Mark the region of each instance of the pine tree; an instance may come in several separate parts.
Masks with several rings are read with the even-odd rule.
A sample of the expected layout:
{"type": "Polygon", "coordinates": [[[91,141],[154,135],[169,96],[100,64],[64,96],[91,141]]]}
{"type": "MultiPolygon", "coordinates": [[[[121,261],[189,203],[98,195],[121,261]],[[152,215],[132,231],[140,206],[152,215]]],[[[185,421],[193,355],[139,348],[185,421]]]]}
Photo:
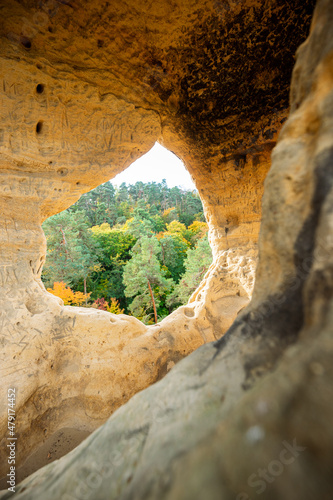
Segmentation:
{"type": "Polygon", "coordinates": [[[43,271],[43,280],[47,286],[52,286],[54,282],[62,281],[69,285],[72,285],[83,279],[84,285],[84,293],[87,294],[86,285],[87,276],[99,268],[96,252],[96,246],[89,229],[87,220],[83,212],[71,212],[67,210],[46,220],[43,225],[49,249],[45,265],[43,271]]]}
{"type": "Polygon", "coordinates": [[[207,237],[205,237],[200,240],[195,248],[187,250],[187,257],[184,263],[185,267],[185,272],[178,285],[176,285],[173,291],[168,298],[167,303],[170,306],[174,306],[184,304],[186,304],[192,294],[196,289],[202,280],[208,269],[212,261],[212,252],[207,237]]]}
{"type": "Polygon", "coordinates": [[[133,247],[131,260],[125,266],[123,278],[125,286],[125,294],[129,297],[135,297],[130,306],[132,314],[146,321],[153,311],[155,323],[158,321],[158,310],[161,305],[161,298],[173,288],[174,284],[173,279],[167,279],[158,259],[161,251],[160,245],[156,237],[142,236],[133,247]]]}
{"type": "Polygon", "coordinates": [[[92,295],[93,300],[104,296],[109,301],[113,297],[117,299],[121,302],[122,307],[126,307],[127,304],[124,292],[123,275],[123,270],[126,263],[131,257],[131,250],[137,239],[128,232],[116,227],[111,228],[109,224],[101,224],[103,225],[91,228],[93,238],[97,247],[97,251],[96,255],[100,264],[100,268],[97,272],[93,272],[89,278],[93,288],[92,295]]]}
{"type": "Polygon", "coordinates": [[[161,247],[161,262],[169,272],[170,277],[177,283],[178,283],[181,276],[185,271],[184,265],[184,261],[186,257],[188,246],[182,237],[177,234],[170,234],[164,233],[163,237],[159,240],[161,247]]]}
{"type": "MultiPolygon", "coordinates": [[[[124,182],[118,189],[108,182],[83,195],[78,202],[64,212],[49,219],[43,225],[46,234],[48,245],[47,261],[43,272],[43,280],[49,288],[56,282],[64,281],[76,291],[87,292],[88,287],[91,301],[104,298],[108,301],[116,300],[120,307],[130,311],[138,317],[147,319],[153,315],[155,319],[166,316],[175,305],[185,302],[199,283],[207,267],[201,265],[204,259],[199,258],[195,265],[196,253],[187,253],[187,249],[196,247],[208,229],[204,219],[202,204],[197,192],[184,190],[178,187],[169,188],[165,180],[160,183],[153,182],[149,183],[138,182],[128,186],[124,182]],[[167,301],[174,287],[178,283],[171,298],[167,301]],[[126,284],[123,275],[126,267],[126,284]]],[[[206,252],[210,255],[210,250],[207,242],[206,252]]]]}

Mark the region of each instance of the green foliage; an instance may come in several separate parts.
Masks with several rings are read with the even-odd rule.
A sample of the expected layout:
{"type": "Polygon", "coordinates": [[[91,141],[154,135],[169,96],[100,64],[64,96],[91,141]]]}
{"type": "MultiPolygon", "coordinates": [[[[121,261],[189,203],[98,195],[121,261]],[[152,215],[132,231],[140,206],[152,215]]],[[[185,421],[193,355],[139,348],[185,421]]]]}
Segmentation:
{"type": "Polygon", "coordinates": [[[43,271],[43,280],[46,286],[50,287],[56,282],[62,281],[70,285],[74,285],[80,280],[85,279],[94,271],[96,272],[100,267],[96,253],[96,245],[89,230],[89,225],[84,213],[80,211],[71,212],[67,210],[51,217],[44,222],[43,227],[46,236],[48,247],[48,252],[46,261],[43,271]]]}
{"type": "Polygon", "coordinates": [[[43,225],[48,245],[48,255],[42,278],[47,287],[51,287],[56,282],[62,281],[70,285],[74,292],[88,293],[89,301],[99,308],[102,301],[107,310],[118,313],[123,311],[132,314],[147,323],[155,322],[154,303],[158,320],[165,317],[171,310],[187,300],[198,284],[210,262],[211,254],[208,243],[201,243],[208,230],[200,198],[196,191],[185,191],[177,187],[169,188],[165,180],[160,183],[147,183],[139,182],[128,186],[124,183],[117,189],[109,182],[82,196],[78,202],[69,209],[47,220],[43,225]]]}
{"type": "Polygon", "coordinates": [[[125,295],[128,297],[135,297],[129,307],[132,314],[137,317],[144,319],[152,317],[154,310],[154,301],[158,313],[161,306],[161,301],[165,296],[173,288],[174,284],[173,280],[166,278],[166,272],[161,266],[158,258],[161,252],[161,247],[156,237],[142,236],[133,247],[131,260],[125,266],[123,278],[125,286],[125,295]]]}
{"type": "Polygon", "coordinates": [[[74,205],[67,210],[72,212],[83,211],[89,223],[89,227],[105,223],[109,223],[111,226],[115,224],[117,219],[120,215],[119,211],[115,203],[116,191],[113,185],[109,182],[101,185],[89,192],[82,195],[80,199],[74,205]]]}
{"type": "Polygon", "coordinates": [[[123,230],[127,232],[137,239],[142,235],[150,236],[154,233],[153,224],[149,219],[145,218],[140,219],[138,216],[136,216],[129,219],[124,225],[123,230]]]}
{"type": "Polygon", "coordinates": [[[202,204],[198,193],[189,191],[188,190],[182,200],[182,204],[181,209],[179,212],[179,220],[187,226],[191,225],[194,221],[196,216],[202,213],[203,216],[202,204]]]}
{"type": "Polygon", "coordinates": [[[79,201],[72,206],[69,211],[83,211],[87,217],[90,227],[107,223],[112,227],[117,224],[123,224],[130,218],[134,216],[133,211],[137,208],[141,211],[140,218],[146,218],[153,221],[155,215],[159,216],[158,221],[159,227],[154,227],[155,233],[165,228],[164,224],[177,220],[188,226],[195,220],[204,221],[203,207],[199,195],[196,191],[185,191],[178,187],[169,188],[164,180],[160,183],[153,182],[147,183],[139,182],[128,186],[124,183],[117,189],[108,181],[95,189],[82,195],[79,201]]]}
{"type": "Polygon", "coordinates": [[[91,229],[92,235],[96,245],[97,251],[97,257],[101,267],[99,271],[91,274],[91,280],[93,284],[92,298],[105,297],[108,301],[115,297],[120,300],[122,307],[126,306],[123,281],[122,279],[124,266],[131,257],[131,249],[137,240],[131,233],[116,228],[112,228],[107,223],[100,226],[95,226],[91,229]]]}
{"type": "Polygon", "coordinates": [[[196,289],[202,280],[212,261],[212,255],[207,236],[199,240],[199,241],[197,246],[193,249],[189,249],[187,252],[187,257],[184,264],[185,266],[185,272],[178,285],[176,285],[174,290],[167,300],[167,305],[172,306],[186,304],[192,294],[196,289]]]}
{"type": "MultiPolygon", "coordinates": [[[[163,231],[165,228],[165,223],[163,219],[160,215],[156,214],[157,215],[153,214],[155,215],[151,215],[150,220],[151,221],[154,233],[157,233],[163,231]]],[[[151,214],[151,209],[150,212],[151,214]]]]}
{"type": "Polygon", "coordinates": [[[160,238],[161,254],[160,260],[167,271],[167,276],[172,278],[176,284],[178,283],[182,274],[183,274],[185,270],[184,265],[184,261],[188,247],[187,242],[177,234],[172,234],[164,233],[164,237],[160,238]]]}
{"type": "Polygon", "coordinates": [[[111,298],[110,302],[110,306],[108,303],[105,299],[104,297],[96,299],[93,303],[92,307],[102,310],[110,312],[114,314],[121,314],[125,311],[124,310],[120,308],[119,302],[114,298],[111,298]]]}

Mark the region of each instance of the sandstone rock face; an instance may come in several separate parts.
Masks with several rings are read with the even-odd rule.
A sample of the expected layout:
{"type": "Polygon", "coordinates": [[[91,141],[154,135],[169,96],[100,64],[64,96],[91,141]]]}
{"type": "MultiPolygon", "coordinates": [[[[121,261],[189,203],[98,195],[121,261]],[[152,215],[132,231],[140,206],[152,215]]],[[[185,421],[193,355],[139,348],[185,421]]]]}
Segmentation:
{"type": "Polygon", "coordinates": [[[255,489],[247,482],[250,475],[269,464],[287,448],[289,464],[279,475],[274,464],[262,498],[295,499],[295,482],[300,481],[300,497],[309,499],[312,491],[328,494],[331,441],[329,396],[332,376],[329,360],[332,344],[330,333],[331,260],[332,72],[332,6],[330,0],[320,0],[314,19],[311,35],[299,51],[291,91],[291,114],[282,129],[266,183],[260,241],[260,257],[252,303],[246,308],[254,286],[263,187],[277,135],[287,116],[289,84],[294,52],[307,34],[314,2],[244,1],[157,2],[138,6],[135,1],[109,2],[65,0],[36,3],[22,0],[0,2],[1,120],[0,242],[1,364],[0,477],[7,475],[7,387],[17,388],[17,468],[23,467],[18,478],[59,455],[49,455],[61,438],[70,436],[72,445],[59,444],[66,451],[115,414],[69,455],[37,472],[18,486],[18,498],[165,498],[249,498],[255,489]],[[202,284],[187,304],[154,327],[146,327],[133,318],[66,306],[45,291],[40,279],[46,248],[40,222],[74,202],[81,194],[113,176],[151,148],[156,139],[184,159],[202,197],[209,226],[214,261],[202,284]],[[289,447],[295,440],[308,450],[296,451],[292,466],[289,447]],[[166,375],[159,383],[135,395],[166,375]],[[200,346],[188,359],[177,362],[200,346]]]}

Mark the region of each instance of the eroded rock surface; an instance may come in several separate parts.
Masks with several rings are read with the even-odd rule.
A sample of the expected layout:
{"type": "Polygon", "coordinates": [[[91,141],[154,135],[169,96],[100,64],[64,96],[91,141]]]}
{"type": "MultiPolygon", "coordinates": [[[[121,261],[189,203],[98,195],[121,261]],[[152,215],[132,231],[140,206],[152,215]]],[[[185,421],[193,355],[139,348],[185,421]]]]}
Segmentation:
{"type": "MultiPolygon", "coordinates": [[[[150,5],[132,1],[111,2],[64,0],[43,2],[3,0],[0,5],[1,124],[0,235],[1,368],[3,388],[17,387],[17,468],[37,455],[38,448],[47,442],[53,450],[61,432],[90,433],[136,393],[163,377],[179,360],[203,344],[220,338],[248,303],[254,284],[263,187],[276,137],[287,116],[289,82],[295,50],[306,37],[314,2],[245,1],[155,2],[150,5]],[[147,328],[133,318],[65,306],[45,291],[40,278],[46,251],[41,221],[73,203],[80,195],[118,173],[149,149],[157,140],[184,159],[202,197],[209,226],[214,263],[190,302],[156,326],[147,328]]],[[[244,391],[256,385],[258,379],[274,368],[288,346],[295,342],[306,319],[310,327],[315,318],[323,319],[326,313],[326,259],[316,274],[309,273],[315,246],[314,231],[319,222],[324,192],[329,200],[328,166],[318,173],[322,185],[316,190],[317,163],[331,145],[330,100],[331,91],[330,56],[329,1],[321,0],[311,37],[300,51],[292,89],[292,113],[283,128],[266,185],[265,215],[260,243],[261,257],[254,299],[219,343],[203,346],[156,385],[134,397],[72,454],[49,466],[19,488],[23,498],[64,498],[65,493],[82,498],[75,488],[87,486],[80,478],[90,478],[85,498],[185,498],[198,495],[205,481],[220,467],[214,453],[205,468],[200,442],[214,432],[221,440],[219,426],[227,422],[231,435],[240,436],[232,427],[238,404],[243,409],[244,391]],[[189,478],[186,492],[176,476],[183,467],[193,471],[200,489],[189,478]],[[96,467],[103,471],[101,479],[90,479],[96,467]],[[323,291],[318,304],[313,298],[318,287],[323,291]],[[302,275],[298,270],[310,266],[302,275]]],[[[6,393],[1,393],[1,477],[7,473],[5,442],[7,435],[6,393]]],[[[221,483],[212,481],[211,491],[234,491],[244,478],[228,472],[221,483]]],[[[268,394],[274,383],[278,370],[265,379],[268,394]]],[[[283,383],[276,397],[285,398],[283,383]]],[[[264,452],[268,457],[269,443],[263,440],[264,452]]],[[[239,410],[240,419],[246,419],[246,410],[239,410]]],[[[235,453],[235,470],[241,458],[235,453]]]]}
{"type": "MultiPolygon", "coordinates": [[[[330,499],[333,490],[332,467],[333,435],[331,425],[333,416],[332,393],[332,360],[333,349],[332,326],[332,299],[333,129],[333,4],[328,0],[319,0],[310,36],[300,49],[293,77],[291,111],[273,154],[271,169],[266,180],[258,273],[252,301],[221,339],[203,346],[176,365],[164,379],[136,395],[69,455],[31,475],[18,488],[17,498],[26,500],[47,497],[51,499],[69,498],[148,499],[248,499],[258,494],[265,499],[330,499]]],[[[10,495],[3,493],[1,499],[10,495]]]]}

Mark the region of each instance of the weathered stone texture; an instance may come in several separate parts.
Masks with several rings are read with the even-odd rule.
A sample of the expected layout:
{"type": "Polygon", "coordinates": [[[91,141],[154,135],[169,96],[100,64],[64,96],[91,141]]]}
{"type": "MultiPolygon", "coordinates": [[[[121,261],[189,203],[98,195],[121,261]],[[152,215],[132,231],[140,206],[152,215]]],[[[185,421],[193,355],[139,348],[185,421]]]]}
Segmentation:
{"type": "MultiPolygon", "coordinates": [[[[262,499],[328,498],[333,487],[330,475],[332,442],[331,420],[332,282],[332,157],[333,117],[332,1],[319,0],[310,36],[299,50],[291,87],[291,111],[286,122],[290,76],[295,50],[307,35],[313,1],[267,2],[257,0],[181,2],[86,2],[84,8],[77,0],[23,1],[0,2],[1,123],[0,237],[0,323],[2,387],[17,386],[18,468],[27,458],[30,473],[40,445],[53,450],[61,433],[73,436],[72,446],[114,415],[70,454],[33,475],[18,486],[18,499],[108,498],[123,499],[250,499],[254,491],[247,479],[260,468],[267,468],[281,452],[284,441],[306,447],[263,491],[262,499]],[[69,206],[79,195],[118,173],[158,141],[182,157],[202,196],[209,227],[214,261],[202,284],[187,304],[154,327],[146,327],[133,318],[66,306],[45,291],[40,278],[46,250],[41,225],[44,218],[69,206]],[[257,273],[257,242],[263,209],[257,273]],[[281,130],[270,164],[271,151],[281,130]],[[247,307],[256,280],[252,302],[247,307]],[[265,180],[265,197],[260,205],[265,180]]],[[[1,395],[1,476],[6,475],[6,399],[1,395]]]]}

